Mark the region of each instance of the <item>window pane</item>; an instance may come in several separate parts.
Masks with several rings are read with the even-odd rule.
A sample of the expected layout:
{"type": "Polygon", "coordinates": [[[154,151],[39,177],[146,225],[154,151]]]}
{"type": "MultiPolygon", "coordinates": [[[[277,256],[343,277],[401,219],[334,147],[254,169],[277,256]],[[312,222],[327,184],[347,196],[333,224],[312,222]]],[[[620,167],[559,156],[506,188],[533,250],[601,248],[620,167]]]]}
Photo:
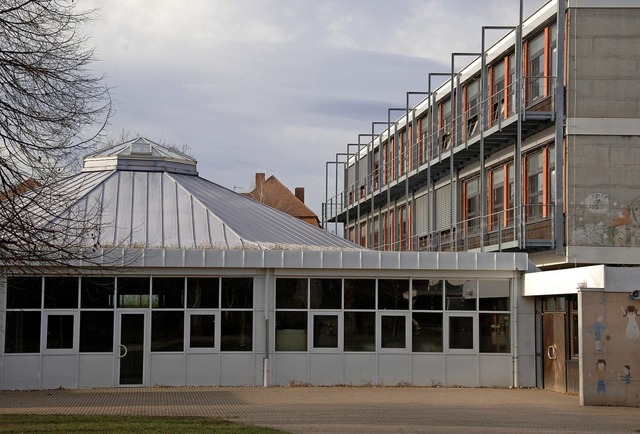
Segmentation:
{"type": "Polygon", "coordinates": [[[78,278],[70,277],[45,277],[45,291],[44,308],[78,308],[78,278]]]}
{"type": "Polygon", "coordinates": [[[253,278],[222,278],[222,308],[253,308],[253,278]]]}
{"type": "Polygon", "coordinates": [[[375,279],[344,279],[344,309],[375,309],[375,279]]]}
{"type": "Polygon", "coordinates": [[[451,316],[449,319],[449,349],[473,349],[473,339],[474,335],[473,326],[473,317],[461,317],[451,316]]]}
{"type": "Polygon", "coordinates": [[[123,308],[144,308],[149,307],[150,293],[150,286],[149,278],[144,277],[140,278],[127,277],[125,278],[118,278],[117,281],[118,307],[123,308]]]}
{"type": "Polygon", "coordinates": [[[313,318],[313,347],[318,348],[338,348],[338,315],[315,315],[313,318]]]}
{"type": "Polygon", "coordinates": [[[375,312],[344,312],[344,351],[375,351],[375,312]]]}
{"type": "Polygon", "coordinates": [[[252,311],[222,311],[221,330],[221,351],[252,351],[252,311]]]}
{"type": "Polygon", "coordinates": [[[276,312],[276,326],[275,347],[276,351],[307,351],[307,312],[294,311],[292,312],[276,312]]]}
{"type": "Polygon", "coordinates": [[[190,308],[219,308],[219,278],[187,278],[187,306],[190,308]]]}
{"type": "Polygon", "coordinates": [[[403,279],[380,279],[378,282],[378,309],[403,310],[407,310],[409,305],[409,280],[403,279]]]}
{"type": "Polygon", "coordinates": [[[105,277],[83,277],[81,283],[81,307],[86,308],[113,308],[114,304],[114,294],[115,282],[113,277],[109,278],[105,277]]]}
{"type": "Polygon", "coordinates": [[[114,319],[114,315],[113,311],[82,311],[80,314],[80,352],[113,352],[113,347],[114,319]]]}
{"type": "Polygon", "coordinates": [[[443,348],[443,321],[441,313],[414,313],[412,317],[413,336],[412,339],[412,352],[442,352],[443,348]]]}
{"type": "Polygon", "coordinates": [[[215,314],[194,314],[190,316],[190,348],[215,348],[215,314]]]}
{"type": "Polygon", "coordinates": [[[442,281],[438,280],[413,280],[412,284],[413,290],[413,310],[442,310],[443,300],[442,281]]]}
{"type": "Polygon", "coordinates": [[[445,281],[446,301],[446,310],[476,310],[476,280],[469,280],[467,281],[445,281]]]}
{"type": "Polygon", "coordinates": [[[381,348],[406,348],[406,321],[404,316],[391,316],[385,315],[381,317],[381,348]]]}
{"type": "Polygon", "coordinates": [[[310,282],[311,309],[341,309],[342,291],[342,283],[341,279],[311,279],[310,282]]]}
{"type": "Polygon", "coordinates": [[[5,348],[5,353],[38,353],[40,349],[41,321],[41,312],[30,312],[6,311],[5,348]]]}
{"type": "Polygon", "coordinates": [[[287,308],[306,309],[308,306],[308,280],[304,278],[297,279],[293,278],[276,278],[276,308],[287,308]]]}
{"type": "Polygon", "coordinates": [[[499,314],[481,313],[479,316],[480,338],[480,352],[487,353],[510,353],[510,314],[499,314]]]}
{"type": "Polygon", "coordinates": [[[479,310],[492,311],[510,311],[510,301],[509,280],[479,280],[479,310]]]}
{"type": "Polygon", "coordinates": [[[47,328],[46,349],[73,349],[74,316],[72,315],[48,315],[47,320],[47,328]]]}
{"type": "Polygon", "coordinates": [[[185,283],[184,278],[167,278],[162,277],[158,278],[153,278],[152,285],[152,308],[180,308],[184,307],[184,287],[185,283]]]}
{"type": "Polygon", "coordinates": [[[184,351],[184,313],[181,311],[156,311],[152,313],[152,327],[151,325],[152,334],[151,351],[159,352],[162,351],[184,351]]]}
{"type": "Polygon", "coordinates": [[[7,309],[18,308],[41,308],[42,292],[42,278],[38,277],[7,277],[7,309]]]}

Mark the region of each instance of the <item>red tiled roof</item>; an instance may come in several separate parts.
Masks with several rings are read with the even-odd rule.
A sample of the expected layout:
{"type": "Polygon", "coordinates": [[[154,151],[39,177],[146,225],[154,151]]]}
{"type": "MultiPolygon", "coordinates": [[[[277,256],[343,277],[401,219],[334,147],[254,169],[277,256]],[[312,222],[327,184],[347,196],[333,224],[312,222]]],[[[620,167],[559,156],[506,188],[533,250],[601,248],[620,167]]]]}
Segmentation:
{"type": "Polygon", "coordinates": [[[244,195],[302,220],[316,226],[320,226],[318,216],[309,208],[302,201],[274,176],[270,176],[266,181],[256,186],[254,190],[244,194],[244,195]]]}

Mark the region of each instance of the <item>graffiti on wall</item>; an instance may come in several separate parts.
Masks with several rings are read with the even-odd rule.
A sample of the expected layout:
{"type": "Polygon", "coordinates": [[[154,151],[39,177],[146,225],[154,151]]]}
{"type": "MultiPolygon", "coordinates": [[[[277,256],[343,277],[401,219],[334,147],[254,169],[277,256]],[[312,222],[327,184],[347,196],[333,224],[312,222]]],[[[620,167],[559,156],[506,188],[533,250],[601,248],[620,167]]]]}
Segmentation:
{"type": "Polygon", "coordinates": [[[573,231],[574,245],[629,247],[640,247],[640,196],[627,203],[610,202],[609,194],[598,192],[589,194],[575,209],[576,219],[573,231]]]}
{"type": "Polygon", "coordinates": [[[630,299],[629,293],[582,292],[583,318],[585,322],[583,329],[583,350],[584,388],[583,393],[586,405],[618,405],[640,407],[640,373],[640,351],[640,328],[638,324],[640,313],[640,301],[630,299]]]}

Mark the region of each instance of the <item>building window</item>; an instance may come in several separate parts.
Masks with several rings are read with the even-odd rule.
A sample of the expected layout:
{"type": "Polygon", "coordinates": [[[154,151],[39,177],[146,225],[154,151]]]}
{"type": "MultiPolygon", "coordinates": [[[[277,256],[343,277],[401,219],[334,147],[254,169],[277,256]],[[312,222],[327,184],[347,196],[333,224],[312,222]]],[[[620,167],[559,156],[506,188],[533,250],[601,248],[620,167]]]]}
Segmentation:
{"type": "Polygon", "coordinates": [[[216,315],[212,313],[208,313],[206,314],[190,314],[189,319],[189,325],[190,329],[189,334],[189,348],[215,348],[215,343],[216,315]]]}
{"type": "Polygon", "coordinates": [[[527,45],[528,71],[527,70],[528,79],[527,81],[528,85],[527,92],[528,102],[531,103],[540,98],[545,96],[546,79],[545,74],[545,36],[544,32],[528,41],[527,45]]]}
{"type": "Polygon", "coordinates": [[[375,352],[375,312],[361,312],[344,312],[344,350],[348,352],[375,352]]]}
{"type": "Polygon", "coordinates": [[[220,346],[222,351],[252,351],[253,313],[253,278],[221,278],[221,341],[220,346]]]}
{"type": "Polygon", "coordinates": [[[441,150],[446,150],[451,146],[452,140],[452,112],[451,101],[450,99],[439,105],[440,116],[439,125],[440,129],[439,133],[441,150]]]}
{"type": "Polygon", "coordinates": [[[544,212],[544,184],[543,161],[543,151],[541,150],[526,156],[527,184],[526,188],[527,196],[527,210],[526,214],[529,219],[534,219],[542,217],[544,212]]]}
{"type": "Polygon", "coordinates": [[[42,278],[38,277],[7,277],[7,309],[40,309],[42,306],[42,278]]]}
{"type": "Polygon", "coordinates": [[[48,314],[46,316],[47,320],[46,349],[73,349],[74,331],[74,314],[48,314]]]}
{"type": "Polygon", "coordinates": [[[381,339],[380,344],[382,349],[399,348],[406,348],[406,317],[403,315],[389,315],[385,314],[381,316],[381,323],[380,327],[381,333],[381,339]]]}
{"type": "Polygon", "coordinates": [[[376,279],[344,279],[344,350],[357,352],[364,351],[375,351],[376,322],[375,320],[376,290],[376,279]]]}
{"type": "Polygon", "coordinates": [[[41,311],[6,311],[5,341],[5,353],[40,353],[41,322],[41,311]]]}
{"type": "Polygon", "coordinates": [[[446,310],[476,310],[476,287],[477,283],[476,280],[456,281],[448,280],[444,282],[445,290],[446,310]]]}
{"type": "Polygon", "coordinates": [[[72,309],[78,307],[78,278],[68,277],[46,277],[45,280],[44,307],[51,309],[72,309]]]}
{"type": "Polygon", "coordinates": [[[465,192],[464,229],[471,234],[475,233],[480,227],[480,203],[479,178],[477,177],[467,180],[465,183],[465,192]]]}
{"type": "Polygon", "coordinates": [[[215,309],[219,307],[219,290],[220,278],[187,278],[187,307],[192,309],[201,308],[210,308],[215,309]]]}
{"type": "Polygon", "coordinates": [[[313,348],[338,348],[338,337],[339,329],[338,324],[339,316],[331,314],[329,315],[322,314],[322,315],[313,315],[313,348]]]}
{"type": "Polygon", "coordinates": [[[126,277],[122,278],[117,278],[118,308],[148,308],[150,299],[150,279],[147,277],[142,278],[132,277],[126,277]]]}
{"type": "Polygon", "coordinates": [[[184,307],[185,282],[185,278],[170,278],[162,277],[156,278],[154,277],[152,281],[152,308],[180,308],[184,307]]]}
{"type": "Polygon", "coordinates": [[[410,294],[409,289],[409,280],[403,279],[378,279],[378,310],[408,310],[409,306],[409,298],[410,294]]]}
{"type": "Polygon", "coordinates": [[[460,315],[452,315],[448,317],[448,331],[449,335],[448,344],[448,349],[453,350],[474,350],[474,335],[473,316],[469,315],[462,316],[460,315]]]}
{"type": "Polygon", "coordinates": [[[276,300],[275,304],[276,308],[275,321],[275,347],[276,351],[307,351],[307,310],[309,305],[308,300],[308,279],[304,278],[278,278],[276,281],[276,300]],[[281,309],[299,309],[297,310],[279,310],[281,309]]]}
{"type": "Polygon", "coordinates": [[[503,214],[504,210],[505,180],[505,173],[504,166],[501,166],[491,171],[491,199],[490,203],[491,207],[490,213],[491,217],[490,221],[492,230],[495,230],[504,225],[504,218],[503,214]]]}
{"type": "Polygon", "coordinates": [[[466,139],[473,137],[479,131],[478,126],[478,122],[480,98],[480,80],[474,80],[465,87],[466,97],[465,113],[466,123],[466,139]]]}
{"type": "Polygon", "coordinates": [[[495,65],[491,70],[491,81],[492,79],[490,100],[491,104],[491,125],[497,124],[500,119],[506,117],[505,92],[505,62],[504,61],[495,65]]]}
{"type": "MultiPolygon", "coordinates": [[[[79,348],[80,352],[113,352],[114,318],[114,311],[80,311],[80,339],[79,348]]],[[[113,281],[113,277],[109,280],[113,281]]]]}
{"type": "Polygon", "coordinates": [[[510,294],[509,281],[505,280],[479,280],[478,285],[479,327],[479,351],[482,353],[510,353],[511,349],[510,317],[510,294]]]}
{"type": "Polygon", "coordinates": [[[440,312],[416,312],[414,311],[412,315],[412,325],[413,329],[412,342],[412,352],[443,352],[443,314],[440,312]]]}
{"type": "Polygon", "coordinates": [[[151,335],[151,352],[157,352],[184,351],[184,311],[163,311],[159,310],[152,312],[151,335]]]}
{"type": "Polygon", "coordinates": [[[114,302],[115,282],[113,277],[83,277],[81,283],[81,308],[114,308],[114,302]]]}
{"type": "Polygon", "coordinates": [[[311,309],[322,309],[326,310],[331,309],[340,309],[342,302],[342,283],[341,279],[316,279],[312,278],[310,281],[310,301],[311,309]]]}

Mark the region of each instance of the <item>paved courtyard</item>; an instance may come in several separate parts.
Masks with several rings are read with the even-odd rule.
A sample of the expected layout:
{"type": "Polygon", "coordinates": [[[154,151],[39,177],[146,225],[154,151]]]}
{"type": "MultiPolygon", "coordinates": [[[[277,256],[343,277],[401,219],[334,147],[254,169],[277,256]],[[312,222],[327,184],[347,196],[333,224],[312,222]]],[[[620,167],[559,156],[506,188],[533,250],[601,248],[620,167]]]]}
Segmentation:
{"type": "Polygon", "coordinates": [[[456,433],[460,432],[491,433],[569,432],[573,433],[606,432],[640,433],[640,409],[616,407],[581,407],[577,397],[539,390],[525,389],[421,388],[313,387],[278,387],[270,388],[248,387],[161,387],[148,388],[89,389],[33,391],[0,391],[0,413],[47,414],[173,415],[218,417],[255,425],[272,427],[295,433],[390,432],[405,432],[456,433]]]}

